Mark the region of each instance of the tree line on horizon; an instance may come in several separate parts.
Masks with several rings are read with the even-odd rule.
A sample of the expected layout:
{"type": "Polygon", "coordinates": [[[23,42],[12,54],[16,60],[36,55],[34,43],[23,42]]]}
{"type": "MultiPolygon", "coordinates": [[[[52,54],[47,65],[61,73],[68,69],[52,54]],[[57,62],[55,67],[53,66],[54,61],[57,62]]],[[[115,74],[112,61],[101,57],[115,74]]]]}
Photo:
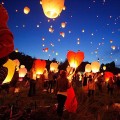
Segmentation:
{"type": "MultiPolygon", "coordinates": [[[[25,66],[29,72],[30,68],[31,69],[33,62],[36,58],[34,57],[32,57],[21,52],[17,52],[13,51],[9,56],[9,58],[13,60],[18,59],[20,63],[20,65],[25,65],[25,66]]],[[[111,72],[116,75],[116,74],[120,73],[120,68],[119,68],[115,66],[115,62],[113,60],[112,62],[104,64],[102,63],[100,67],[100,72],[108,71],[111,72]],[[106,66],[106,70],[103,70],[103,66],[106,66]]],[[[84,72],[85,70],[85,68],[86,64],[90,64],[90,62],[86,61],[84,61],[77,67],[76,72],[81,71],[79,72],[84,72]]],[[[66,70],[66,69],[69,64],[67,59],[66,57],[65,61],[60,63],[58,68],[60,69],[58,70],[66,70]]],[[[49,72],[51,62],[57,62],[56,58],[51,59],[53,60],[45,60],[46,62],[46,67],[49,72]]]]}

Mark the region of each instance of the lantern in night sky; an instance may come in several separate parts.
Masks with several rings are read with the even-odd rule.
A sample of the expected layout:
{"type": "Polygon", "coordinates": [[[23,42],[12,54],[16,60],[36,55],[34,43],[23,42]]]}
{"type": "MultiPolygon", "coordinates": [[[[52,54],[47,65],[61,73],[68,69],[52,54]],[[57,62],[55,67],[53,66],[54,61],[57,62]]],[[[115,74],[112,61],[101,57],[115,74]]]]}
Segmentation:
{"type": "Polygon", "coordinates": [[[67,56],[67,57],[70,67],[76,68],[80,65],[84,58],[84,52],[78,51],[79,52],[68,51],[67,56]]]}
{"type": "Polygon", "coordinates": [[[30,8],[26,6],[25,8],[24,6],[24,13],[27,14],[30,12],[30,8]]]}
{"type": "Polygon", "coordinates": [[[19,67],[20,63],[18,59],[13,60],[14,64],[15,62],[16,71],[20,70],[19,69],[19,67]]]}
{"type": "Polygon", "coordinates": [[[106,70],[106,66],[103,66],[103,70],[106,70]]]}
{"type": "Polygon", "coordinates": [[[24,67],[20,67],[19,72],[19,81],[22,81],[25,76],[27,72],[27,69],[24,67]]]}
{"type": "Polygon", "coordinates": [[[66,26],[66,22],[62,22],[61,25],[62,28],[65,28],[66,26]]]}
{"type": "Polygon", "coordinates": [[[91,65],[90,64],[86,64],[85,68],[85,72],[91,72],[91,65]]]}
{"type": "Polygon", "coordinates": [[[110,40],[110,43],[113,43],[113,40],[110,40]]]}
{"type": "Polygon", "coordinates": [[[36,74],[43,74],[44,70],[46,66],[46,62],[47,61],[38,59],[34,61],[36,74]]]}
{"type": "Polygon", "coordinates": [[[57,72],[58,70],[58,63],[54,62],[53,61],[50,65],[50,71],[52,71],[57,72]]]}
{"type": "Polygon", "coordinates": [[[18,52],[18,49],[15,49],[15,52],[18,52]]]}
{"type": "Polygon", "coordinates": [[[60,35],[63,37],[65,37],[65,33],[64,32],[60,32],[60,35]]]}
{"type": "Polygon", "coordinates": [[[97,61],[95,61],[91,63],[91,68],[93,73],[99,72],[100,67],[100,63],[97,61]]]}
{"type": "Polygon", "coordinates": [[[115,46],[111,46],[111,47],[114,51],[116,48],[115,46]]]}
{"type": "Polygon", "coordinates": [[[111,76],[113,79],[113,73],[111,72],[106,71],[105,73],[104,71],[104,78],[106,82],[108,82],[111,76]]]}
{"type": "Polygon", "coordinates": [[[11,81],[15,71],[15,65],[14,61],[11,60],[11,59],[7,59],[9,60],[2,66],[7,67],[8,71],[8,73],[5,79],[2,84],[5,83],[9,83],[11,81]]]}
{"type": "Polygon", "coordinates": [[[43,11],[46,17],[47,16],[49,18],[57,18],[60,14],[62,11],[64,7],[64,0],[41,0],[41,4],[43,9],[43,11]]]}

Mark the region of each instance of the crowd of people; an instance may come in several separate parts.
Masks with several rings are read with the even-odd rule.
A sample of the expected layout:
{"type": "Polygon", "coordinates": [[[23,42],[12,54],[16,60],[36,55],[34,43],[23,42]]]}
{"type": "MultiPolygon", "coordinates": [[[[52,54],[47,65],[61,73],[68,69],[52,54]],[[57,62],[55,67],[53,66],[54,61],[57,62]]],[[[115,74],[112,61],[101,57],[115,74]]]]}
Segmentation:
{"type": "MultiPolygon", "coordinates": [[[[67,90],[72,86],[80,87],[83,89],[84,93],[88,95],[88,97],[94,96],[97,88],[100,93],[104,92],[103,89],[104,86],[106,86],[108,94],[113,95],[116,90],[120,95],[120,76],[118,75],[119,76],[110,77],[107,81],[104,79],[104,75],[100,73],[89,73],[79,74],[73,69],[72,68],[72,72],[68,72],[65,70],[61,70],[57,72],[51,71],[48,72],[47,69],[45,69],[42,75],[36,75],[36,72],[33,64],[32,68],[28,72],[25,77],[26,83],[24,83],[29,85],[28,97],[32,97],[36,95],[36,90],[37,86],[39,86],[38,89],[41,90],[46,91],[46,92],[55,94],[57,97],[58,104],[57,109],[57,113],[60,119],[62,118],[65,102],[67,98],[67,90]]],[[[15,92],[15,89],[20,86],[17,85],[19,78],[19,76],[18,71],[15,70],[13,77],[10,83],[8,84],[2,84],[3,81],[6,77],[8,73],[8,72],[7,68],[2,65],[8,60],[9,56],[10,53],[13,52],[14,49],[13,36],[9,29],[7,25],[8,18],[8,14],[5,8],[1,5],[0,6],[0,16],[3,16],[1,17],[0,18],[0,90],[4,89],[4,87],[8,94],[9,92],[9,87],[13,87],[15,92]]]]}

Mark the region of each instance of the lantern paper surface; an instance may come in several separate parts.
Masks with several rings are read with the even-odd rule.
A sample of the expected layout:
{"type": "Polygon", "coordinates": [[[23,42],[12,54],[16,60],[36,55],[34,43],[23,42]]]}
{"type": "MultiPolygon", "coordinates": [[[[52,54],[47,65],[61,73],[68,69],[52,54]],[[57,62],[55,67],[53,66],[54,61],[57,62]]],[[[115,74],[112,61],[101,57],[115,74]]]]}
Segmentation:
{"type": "Polygon", "coordinates": [[[67,56],[67,57],[70,67],[76,68],[80,65],[84,58],[84,53],[80,51],[76,52],[76,53],[72,51],[68,51],[67,56]]]}
{"type": "Polygon", "coordinates": [[[20,68],[19,71],[19,77],[24,77],[26,75],[27,71],[28,70],[24,67],[25,68],[20,68]]]}
{"type": "Polygon", "coordinates": [[[106,70],[106,66],[103,66],[103,70],[106,70]]]}
{"type": "Polygon", "coordinates": [[[24,6],[24,13],[27,14],[30,12],[30,8],[26,6],[25,8],[24,6]]]}
{"type": "Polygon", "coordinates": [[[44,70],[46,66],[46,62],[47,61],[38,59],[36,60],[35,60],[34,64],[35,62],[35,68],[36,74],[43,74],[44,70]]]}
{"type": "Polygon", "coordinates": [[[9,60],[2,66],[7,67],[8,71],[8,73],[5,79],[2,84],[7,83],[8,83],[12,80],[15,70],[15,65],[14,61],[11,60],[11,59],[7,59],[9,60]]]}
{"type": "Polygon", "coordinates": [[[58,71],[58,64],[53,62],[50,64],[50,71],[58,71]]]}
{"type": "Polygon", "coordinates": [[[85,72],[91,72],[91,65],[90,64],[86,64],[85,68],[85,72]]]}
{"type": "Polygon", "coordinates": [[[100,63],[97,61],[95,61],[91,63],[91,68],[93,73],[99,72],[100,67],[100,63]]]}
{"type": "Polygon", "coordinates": [[[64,0],[42,0],[42,5],[43,11],[46,17],[47,16],[49,18],[57,18],[60,14],[61,13],[63,8],[64,8],[64,0]]]}
{"type": "Polygon", "coordinates": [[[105,73],[104,71],[104,75],[105,81],[108,81],[111,76],[113,79],[113,73],[111,72],[106,71],[105,73]]]}

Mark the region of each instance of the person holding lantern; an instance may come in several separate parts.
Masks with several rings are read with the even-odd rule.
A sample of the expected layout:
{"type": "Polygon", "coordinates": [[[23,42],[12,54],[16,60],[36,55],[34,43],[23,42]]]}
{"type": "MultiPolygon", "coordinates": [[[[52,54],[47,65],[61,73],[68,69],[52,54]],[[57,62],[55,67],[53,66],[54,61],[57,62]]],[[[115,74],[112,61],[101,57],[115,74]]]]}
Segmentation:
{"type": "MultiPolygon", "coordinates": [[[[7,25],[7,23],[9,18],[7,10],[0,4],[0,17],[1,15],[0,20],[0,83],[2,88],[4,88],[6,85],[7,84],[2,84],[3,81],[6,77],[8,73],[8,69],[7,68],[3,66],[8,60],[9,56],[10,53],[13,52],[14,48],[14,43],[13,39],[14,41],[13,35],[9,29],[7,25]]],[[[7,89],[6,89],[8,93],[8,85],[7,85],[7,89]]]]}

